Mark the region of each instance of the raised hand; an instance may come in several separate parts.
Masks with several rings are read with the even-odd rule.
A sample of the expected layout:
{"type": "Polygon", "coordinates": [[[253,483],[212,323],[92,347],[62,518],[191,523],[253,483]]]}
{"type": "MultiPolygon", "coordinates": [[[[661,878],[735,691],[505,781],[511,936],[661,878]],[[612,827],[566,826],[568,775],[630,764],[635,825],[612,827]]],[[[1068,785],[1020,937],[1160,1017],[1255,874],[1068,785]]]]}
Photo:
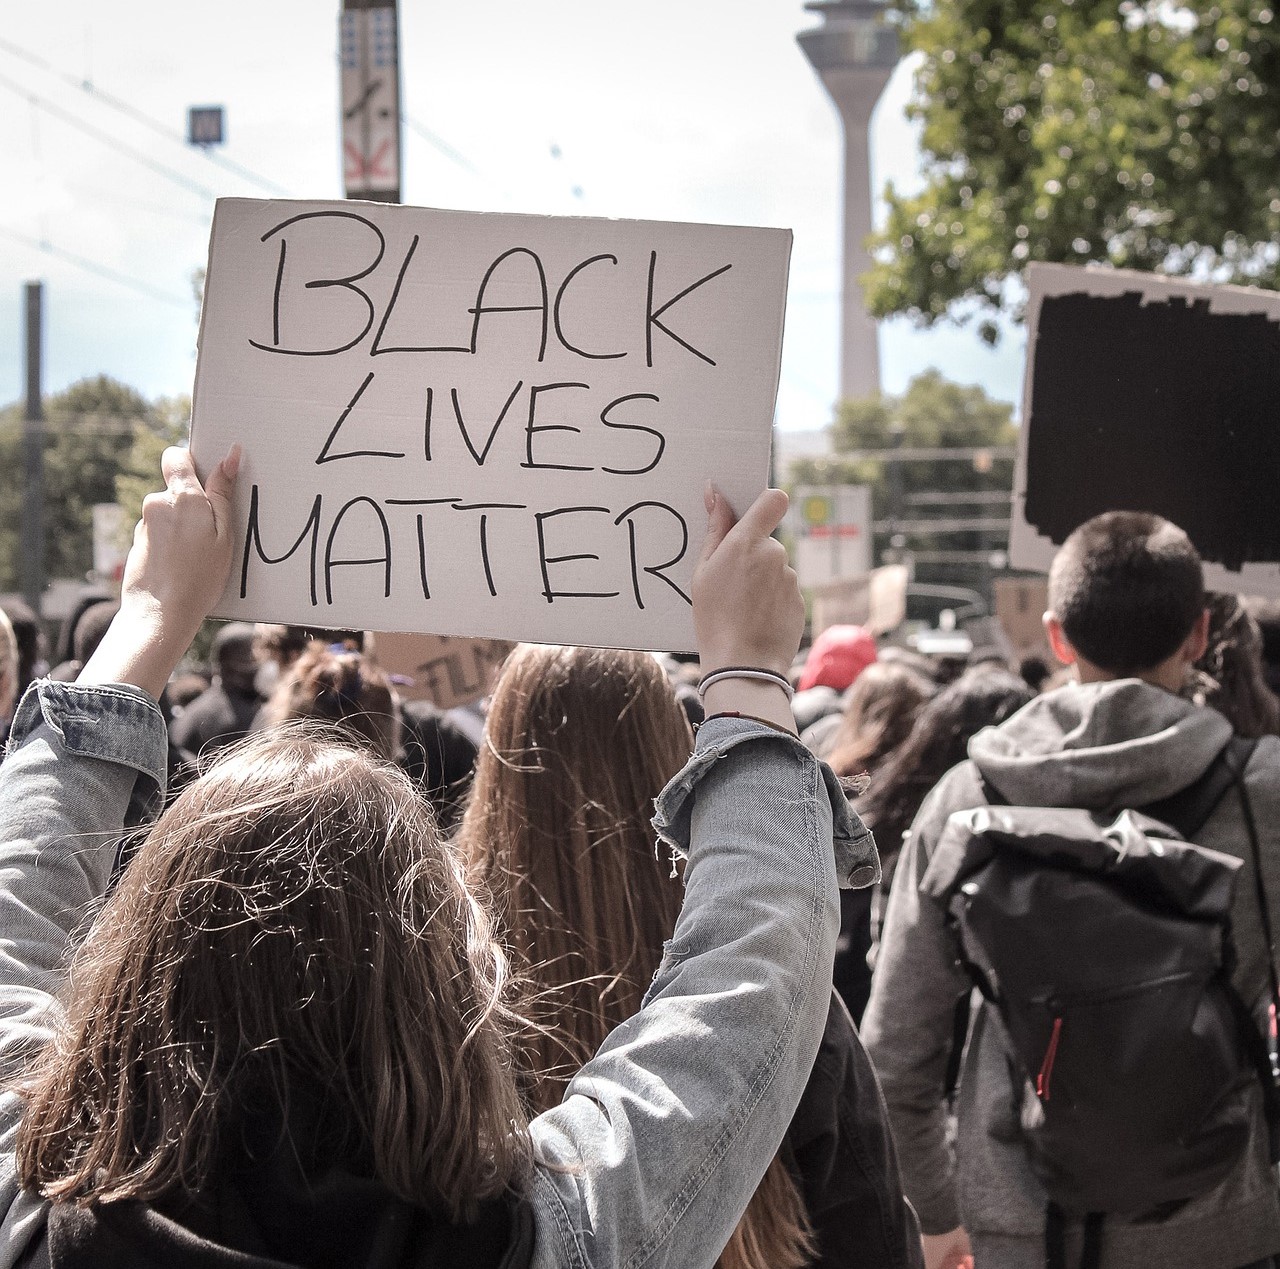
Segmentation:
{"type": "Polygon", "coordinates": [[[100,645],[77,679],[88,683],[120,682],[134,684],[157,697],[227,583],[233,551],[230,523],[230,499],[239,469],[240,451],[237,444],[211,474],[206,488],[201,486],[188,450],[169,447],[161,458],[166,490],[146,497],[124,571],[120,611],[100,645]]]}
{"type": "MultiPolygon", "coordinates": [[[[786,675],[797,651],[804,626],[804,608],[794,571],[789,567],[784,546],[769,536],[781,521],[788,499],[781,490],[765,490],[739,520],[718,490],[707,487],[708,529],[692,583],[694,624],[703,674],[728,666],[755,667],[786,675]]],[[[706,689],[707,712],[742,712],[794,730],[789,704],[781,689],[762,682],[723,680],[706,689]]]]}

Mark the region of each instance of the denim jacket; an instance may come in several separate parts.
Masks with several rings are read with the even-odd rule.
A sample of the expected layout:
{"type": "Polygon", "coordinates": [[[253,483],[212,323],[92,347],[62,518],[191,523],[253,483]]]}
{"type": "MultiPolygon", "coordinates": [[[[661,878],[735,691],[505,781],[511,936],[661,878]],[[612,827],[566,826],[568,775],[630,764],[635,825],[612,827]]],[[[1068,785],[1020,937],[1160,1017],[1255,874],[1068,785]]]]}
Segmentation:
{"type": "MultiPolygon", "coordinates": [[[[825,1025],[838,917],[835,880],[867,885],[879,874],[873,843],[830,775],[794,739],[744,720],[716,719],[701,728],[695,754],[658,799],[655,827],[666,845],[688,856],[685,905],[641,1012],[615,1030],[569,1085],[563,1103],[538,1117],[530,1127],[538,1163],[529,1194],[535,1225],[534,1265],[628,1269],[712,1265],[787,1129],[807,1080],[825,1025]]],[[[40,682],[26,694],[15,720],[9,758],[0,769],[0,1079],[12,1077],[55,1032],[65,959],[85,918],[106,890],[122,825],[132,804],[153,802],[163,787],[166,746],[163,720],[153,701],[135,689],[40,682]]],[[[17,1187],[12,1146],[21,1109],[12,1093],[0,1101],[0,1269],[10,1269],[42,1236],[48,1205],[17,1187]]]]}

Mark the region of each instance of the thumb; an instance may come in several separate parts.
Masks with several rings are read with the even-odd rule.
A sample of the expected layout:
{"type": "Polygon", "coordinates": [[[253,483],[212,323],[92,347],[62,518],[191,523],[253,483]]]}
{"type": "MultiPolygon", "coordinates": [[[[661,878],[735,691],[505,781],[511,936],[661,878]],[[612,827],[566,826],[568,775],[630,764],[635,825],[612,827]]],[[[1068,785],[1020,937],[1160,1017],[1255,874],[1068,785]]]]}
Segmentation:
{"type": "Polygon", "coordinates": [[[704,501],[708,514],[708,519],[705,537],[699,560],[703,563],[714,553],[736,522],[736,517],[732,508],[722,494],[709,480],[704,491],[704,501]]]}
{"type": "Polygon", "coordinates": [[[205,491],[213,513],[216,530],[220,538],[230,519],[231,500],[239,470],[242,449],[237,442],[209,476],[205,491]]]}
{"type": "Polygon", "coordinates": [[[190,452],[185,446],[170,446],[164,450],[161,460],[161,471],[168,490],[173,493],[199,491],[200,485],[190,452]]]}

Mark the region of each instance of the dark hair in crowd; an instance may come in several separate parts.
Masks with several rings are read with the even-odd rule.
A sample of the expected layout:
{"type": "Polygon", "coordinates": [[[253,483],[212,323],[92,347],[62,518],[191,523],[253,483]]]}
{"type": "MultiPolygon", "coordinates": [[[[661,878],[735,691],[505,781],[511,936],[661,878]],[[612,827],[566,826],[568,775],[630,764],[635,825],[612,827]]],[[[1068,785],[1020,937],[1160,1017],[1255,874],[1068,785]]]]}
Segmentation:
{"type": "Polygon", "coordinates": [[[891,662],[876,662],[864,669],[848,691],[841,723],[833,740],[828,762],[837,775],[848,778],[875,769],[888,753],[897,747],[909,733],[919,711],[935,690],[933,682],[909,666],[891,662]]]}
{"type": "Polygon", "coordinates": [[[872,776],[870,786],[857,805],[860,816],[876,836],[885,872],[884,889],[888,888],[901,843],[928,792],[949,769],[965,759],[969,740],[984,727],[1001,723],[1033,698],[1033,692],[1019,676],[993,664],[985,663],[967,670],[922,707],[906,740],[886,758],[872,776]]]}
{"type": "Polygon", "coordinates": [[[314,644],[299,656],[276,687],[264,709],[263,720],[270,727],[290,720],[305,719],[332,724],[344,730],[350,737],[368,745],[380,757],[391,760],[399,747],[400,727],[391,683],[383,671],[360,652],[314,644]]]}
{"type": "Polygon", "coordinates": [[[1048,603],[1071,644],[1083,659],[1111,674],[1139,674],[1154,668],[1174,654],[1191,632],[1206,605],[1200,557],[1186,534],[1171,522],[1149,513],[1120,511],[1098,515],[1073,531],[1054,559],[1049,576],[1048,603]]]}
{"type": "Polygon", "coordinates": [[[464,1219],[527,1175],[532,1151],[510,1061],[507,963],[486,916],[466,886],[460,862],[438,834],[430,811],[403,774],[367,753],[294,728],[253,737],[232,749],[178,798],[152,829],[73,960],[64,997],[66,1021],[19,1086],[25,1105],[17,1140],[18,1181],[49,1199],[102,1203],[194,1192],[219,1175],[220,1151],[234,1155],[243,1130],[276,1145],[287,1140],[312,1167],[335,1165],[377,1179],[399,1197],[464,1219]],[[293,1111],[319,1112],[323,1126],[298,1137],[293,1111]]]}
{"type": "Polygon", "coordinates": [[[1262,655],[1262,634],[1258,624],[1236,594],[1214,593],[1209,598],[1210,622],[1206,652],[1194,665],[1198,673],[1192,687],[1192,697],[1220,712],[1230,721],[1237,735],[1251,738],[1280,733],[1280,702],[1267,684],[1262,655]]]}
{"type": "MultiPolygon", "coordinates": [[[[493,694],[473,788],[457,841],[476,879],[489,886],[511,942],[516,967],[530,982],[521,1010],[534,1024],[524,1044],[523,1063],[534,1112],[559,1104],[569,1077],[593,1054],[614,1027],[637,1012],[679,915],[683,889],[668,862],[658,859],[650,824],[653,800],[689,757],[693,736],[670,683],[656,660],[642,653],[582,648],[520,645],[509,658],[493,694]]],[[[724,1269],[798,1269],[808,1263],[812,1244],[802,1197],[783,1160],[775,1158],[719,1262],[724,1269]]]]}

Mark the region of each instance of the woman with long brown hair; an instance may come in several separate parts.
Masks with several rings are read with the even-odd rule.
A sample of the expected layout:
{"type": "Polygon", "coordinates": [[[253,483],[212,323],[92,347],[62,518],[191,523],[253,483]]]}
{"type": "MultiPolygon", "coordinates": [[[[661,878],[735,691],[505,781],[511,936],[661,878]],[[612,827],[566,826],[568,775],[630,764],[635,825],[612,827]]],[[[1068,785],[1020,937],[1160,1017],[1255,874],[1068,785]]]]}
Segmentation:
{"type": "MultiPolygon", "coordinates": [[[[559,1103],[570,1077],[615,1028],[638,1011],[676,925],[683,889],[674,862],[657,851],[649,822],[653,799],[686,762],[694,740],[671,684],[654,658],[639,652],[525,645],[510,656],[493,695],[475,780],[458,840],[472,877],[490,890],[525,986],[521,1011],[530,1024],[520,1043],[525,1087],[535,1113],[559,1103]]],[[[887,1268],[920,1263],[919,1233],[902,1194],[884,1106],[868,1061],[840,1003],[834,1000],[815,1069],[791,1128],[718,1262],[720,1269],[798,1269],[810,1265],[887,1268]]]]}
{"type": "Polygon", "coordinates": [[[186,451],[165,451],[166,492],[148,497],[125,572],[121,612],[75,684],[40,682],[22,700],[0,782],[0,1069],[0,1266],[364,1267],[710,1265],[725,1243],[784,1133],[821,1040],[836,922],[836,872],[865,882],[875,874],[870,840],[795,740],[783,692],[770,686],[794,656],[804,616],[794,577],[770,534],[786,506],[782,494],[764,493],[737,523],[722,496],[709,496],[707,539],[692,579],[698,642],[707,664],[723,669],[695,755],[663,793],[654,824],[670,847],[687,852],[685,899],[674,937],[683,955],[660,969],[642,1012],[611,1035],[553,1108],[527,1123],[513,1071],[507,959],[451,850],[405,777],[361,748],[294,733],[265,735],[212,766],[154,824],[103,904],[125,818],[164,788],[165,730],[155,699],[227,581],[233,549],[234,450],[201,487],[186,451]],[[764,672],[764,679],[734,680],[741,665],[764,672]]]}

